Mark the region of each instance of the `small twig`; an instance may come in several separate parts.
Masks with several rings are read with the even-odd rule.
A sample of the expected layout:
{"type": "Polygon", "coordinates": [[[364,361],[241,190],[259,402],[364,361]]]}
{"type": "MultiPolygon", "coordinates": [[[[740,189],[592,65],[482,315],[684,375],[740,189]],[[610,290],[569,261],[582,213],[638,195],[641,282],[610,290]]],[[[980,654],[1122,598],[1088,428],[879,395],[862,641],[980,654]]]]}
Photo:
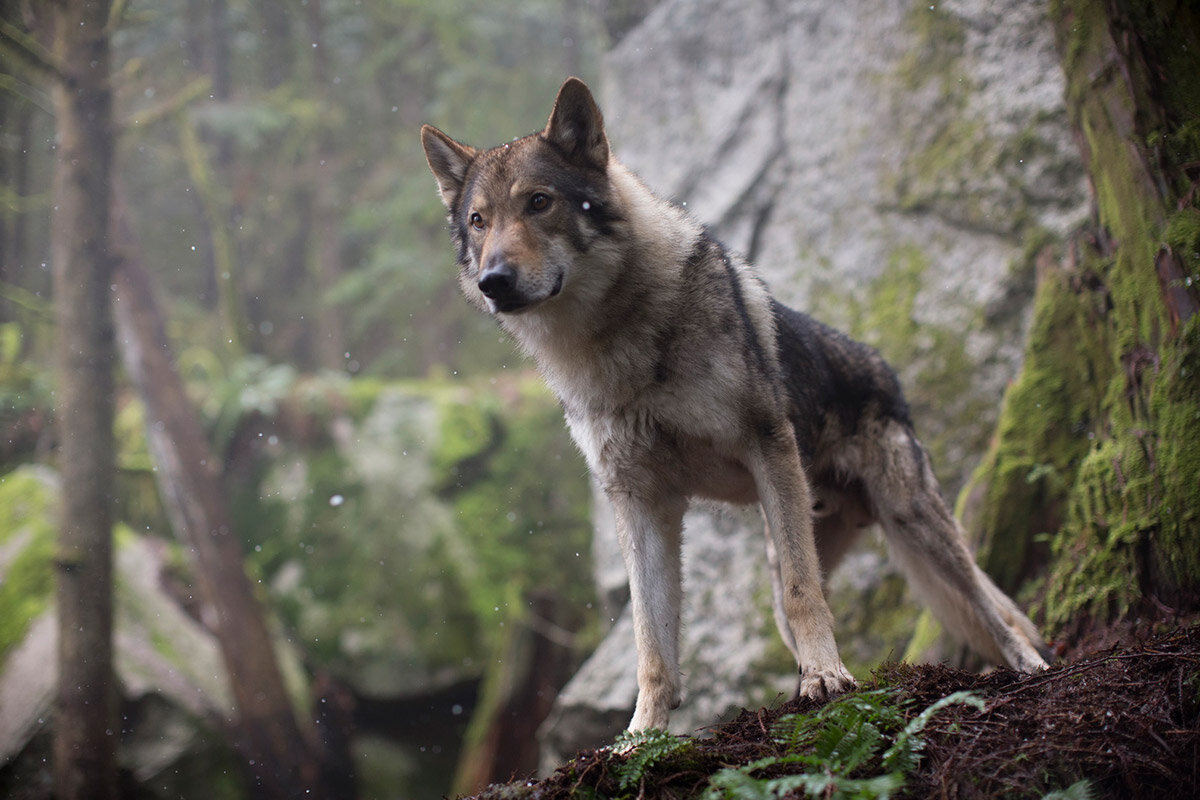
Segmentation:
{"type": "Polygon", "coordinates": [[[0,48],[13,53],[15,57],[41,72],[46,73],[61,82],[67,82],[67,71],[65,65],[51,52],[26,31],[4,19],[0,18],[0,48]]]}
{"type": "Polygon", "coordinates": [[[1004,692],[1004,696],[996,701],[989,709],[1008,702],[1016,696],[1028,690],[1056,682],[1060,678],[1077,675],[1105,665],[1106,661],[1095,661],[1063,668],[1037,680],[1030,680],[1013,689],[1004,692]]]}
{"type": "Polygon", "coordinates": [[[201,77],[195,79],[163,102],[139,112],[133,118],[123,121],[121,127],[122,131],[136,130],[141,131],[163,120],[174,116],[179,113],[209,90],[211,86],[211,79],[207,77],[201,77]]]}

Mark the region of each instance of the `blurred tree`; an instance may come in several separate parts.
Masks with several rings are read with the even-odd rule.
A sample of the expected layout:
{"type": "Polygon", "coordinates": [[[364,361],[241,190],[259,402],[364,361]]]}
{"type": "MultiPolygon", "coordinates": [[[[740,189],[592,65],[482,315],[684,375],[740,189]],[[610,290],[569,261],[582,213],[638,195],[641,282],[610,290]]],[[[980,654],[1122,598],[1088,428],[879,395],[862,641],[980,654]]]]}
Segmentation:
{"type": "Polygon", "coordinates": [[[416,0],[320,0],[291,15],[285,3],[226,0],[223,25],[210,22],[217,10],[178,0],[137,9],[118,39],[120,53],[136,66],[121,85],[120,104],[135,119],[199,74],[212,77],[210,96],[188,108],[180,126],[193,126],[199,136],[185,140],[162,130],[144,133],[127,168],[131,217],[177,318],[195,320],[210,331],[198,340],[216,344],[205,304],[215,282],[236,284],[241,321],[224,311],[223,340],[244,336],[246,350],[307,369],[369,370],[392,375],[422,375],[431,369],[491,368],[513,356],[490,324],[457,300],[453,261],[445,245],[442,216],[414,133],[421,122],[430,120],[490,144],[527,131],[548,113],[547,101],[568,70],[587,70],[598,48],[598,24],[577,0],[534,0],[519,7],[481,6],[461,0],[433,3],[416,0]],[[210,65],[225,50],[224,77],[210,65]],[[534,60],[525,57],[531,51],[550,55],[534,60]]]}
{"type": "MultiPolygon", "coordinates": [[[[0,93],[0,129],[5,135],[0,140],[0,281],[5,281],[13,265],[22,263],[27,217],[21,210],[30,189],[29,173],[30,161],[23,151],[27,149],[30,137],[34,108],[28,97],[29,87],[23,86],[15,74],[5,74],[4,81],[10,91],[0,93]]],[[[12,0],[4,0],[0,5],[0,19],[8,20],[16,15],[17,3],[12,0]]],[[[5,63],[11,57],[7,48],[3,56],[5,63]]],[[[0,305],[0,316],[5,312],[0,305]]]]}
{"type": "Polygon", "coordinates": [[[49,49],[18,29],[6,29],[12,44],[50,80],[56,126],[56,143],[53,180],[54,215],[51,241],[56,332],[56,409],[63,504],[57,543],[58,677],[54,737],[55,794],[61,798],[116,798],[117,707],[112,658],[112,478],[114,471],[113,408],[113,337],[109,290],[113,262],[107,240],[114,141],[112,108],[109,0],[56,0],[38,6],[35,30],[49,41],[49,49]]]}
{"type": "Polygon", "coordinates": [[[218,462],[210,450],[173,363],[161,315],[126,220],[121,213],[115,215],[113,237],[121,259],[114,276],[118,328],[126,370],[146,408],[147,435],[165,508],[177,535],[194,558],[194,570],[204,601],[215,611],[213,627],[236,701],[234,738],[251,780],[252,795],[267,798],[316,797],[324,760],[317,749],[315,731],[300,727],[280,670],[266,620],[243,566],[241,544],[231,519],[218,462]]]}
{"type": "Polygon", "coordinates": [[[52,161],[50,149],[40,145],[49,138],[52,125],[52,101],[47,93],[48,87],[38,77],[43,71],[20,43],[26,39],[31,19],[27,19],[28,4],[18,0],[0,0],[0,163],[0,320],[21,319],[32,305],[39,305],[36,294],[49,286],[49,275],[38,267],[46,258],[50,202],[47,187],[52,161]]]}
{"type": "MultiPolygon", "coordinates": [[[[309,221],[306,226],[308,278],[317,291],[316,324],[313,345],[315,365],[338,371],[345,362],[344,322],[338,305],[324,299],[342,275],[340,226],[337,216],[339,197],[335,182],[328,179],[340,173],[342,155],[336,141],[334,125],[325,124],[324,119],[315,132],[305,167],[308,185],[300,190],[305,204],[300,208],[309,221]]],[[[307,31],[313,46],[311,70],[313,93],[321,109],[335,108],[335,75],[331,74],[325,12],[322,0],[311,0],[306,7],[307,31]]]]}

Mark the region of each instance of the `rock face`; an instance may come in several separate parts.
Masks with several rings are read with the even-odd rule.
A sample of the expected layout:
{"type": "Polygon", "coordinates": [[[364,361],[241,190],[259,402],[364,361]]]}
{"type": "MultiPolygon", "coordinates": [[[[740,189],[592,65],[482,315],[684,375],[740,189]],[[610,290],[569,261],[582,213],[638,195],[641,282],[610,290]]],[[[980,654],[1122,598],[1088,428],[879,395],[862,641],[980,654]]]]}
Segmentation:
{"type": "MultiPolygon", "coordinates": [[[[1038,247],[1061,236],[1086,213],[1085,182],[1062,108],[1063,79],[1042,3],[1029,0],[817,3],[779,0],[671,0],[660,4],[606,56],[600,95],[614,152],[658,192],[684,204],[726,244],[749,255],[779,298],[880,348],[901,374],[917,424],[948,494],[958,491],[983,450],[995,420],[1000,393],[1019,365],[1038,247]]],[[[757,514],[729,518],[698,509],[689,515],[685,546],[685,699],[672,724],[679,731],[709,723],[731,707],[771,696],[786,660],[770,619],[757,514]]],[[[634,658],[628,611],[565,691],[542,732],[548,760],[618,731],[632,711],[634,658]]],[[[918,611],[896,614],[903,596],[877,544],[852,557],[830,580],[835,614],[852,616],[864,606],[901,625],[900,631],[872,632],[870,653],[846,641],[847,623],[839,623],[843,651],[853,668],[904,650],[918,611]]],[[[616,558],[611,529],[598,512],[597,569],[616,558]]],[[[609,578],[601,596],[620,596],[609,578]]]]}

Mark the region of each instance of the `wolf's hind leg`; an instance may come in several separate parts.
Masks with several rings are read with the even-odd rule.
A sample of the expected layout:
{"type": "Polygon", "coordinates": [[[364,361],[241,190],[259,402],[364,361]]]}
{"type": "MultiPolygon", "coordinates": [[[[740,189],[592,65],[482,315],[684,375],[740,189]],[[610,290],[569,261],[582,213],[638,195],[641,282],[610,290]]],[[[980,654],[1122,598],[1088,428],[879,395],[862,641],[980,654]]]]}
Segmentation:
{"type": "Polygon", "coordinates": [[[1046,667],[1042,653],[1049,652],[1033,624],[999,588],[976,565],[966,545],[963,531],[943,500],[925,452],[908,427],[891,421],[869,446],[874,451],[861,461],[867,492],[875,514],[884,531],[891,552],[916,591],[949,630],[982,655],[1025,673],[1046,667]]]}

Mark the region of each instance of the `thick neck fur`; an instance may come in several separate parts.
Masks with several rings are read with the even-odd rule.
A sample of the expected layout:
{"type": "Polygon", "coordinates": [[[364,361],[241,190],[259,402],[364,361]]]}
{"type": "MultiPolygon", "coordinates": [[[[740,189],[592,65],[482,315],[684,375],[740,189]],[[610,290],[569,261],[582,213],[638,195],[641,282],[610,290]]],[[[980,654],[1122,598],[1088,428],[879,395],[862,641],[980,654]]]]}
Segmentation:
{"type": "Polygon", "coordinates": [[[528,313],[509,316],[501,323],[537,362],[541,372],[568,410],[593,404],[602,397],[611,402],[630,398],[654,379],[646,350],[680,311],[676,298],[684,255],[690,252],[703,230],[680,209],[656,197],[629,169],[612,159],[608,169],[614,202],[624,216],[613,235],[596,242],[579,260],[577,270],[560,296],[528,313]],[[630,378],[643,372],[644,383],[630,378]]]}

